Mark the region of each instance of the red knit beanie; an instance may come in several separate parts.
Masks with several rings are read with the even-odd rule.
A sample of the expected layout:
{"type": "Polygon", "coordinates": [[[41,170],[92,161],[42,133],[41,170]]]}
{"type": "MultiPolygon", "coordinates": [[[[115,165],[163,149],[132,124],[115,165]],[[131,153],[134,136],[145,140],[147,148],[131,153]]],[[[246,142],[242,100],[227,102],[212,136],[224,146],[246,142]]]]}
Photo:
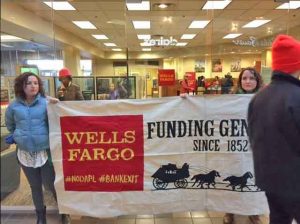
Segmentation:
{"type": "Polygon", "coordinates": [[[290,36],[284,35],[278,35],[274,41],[272,45],[272,70],[280,71],[288,74],[292,74],[297,71],[300,70],[300,42],[290,36]]]}
{"type": "Polygon", "coordinates": [[[59,78],[70,77],[72,76],[70,70],[68,68],[64,68],[60,70],[59,73],[59,78]]]}

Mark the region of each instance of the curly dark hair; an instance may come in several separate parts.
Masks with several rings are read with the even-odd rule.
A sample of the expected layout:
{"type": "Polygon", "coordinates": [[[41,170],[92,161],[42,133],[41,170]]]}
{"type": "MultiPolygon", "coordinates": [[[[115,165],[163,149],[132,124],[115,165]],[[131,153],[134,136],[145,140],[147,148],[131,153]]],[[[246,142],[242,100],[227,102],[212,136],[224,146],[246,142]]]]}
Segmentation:
{"type": "Polygon", "coordinates": [[[242,71],[240,72],[237,84],[238,85],[238,89],[242,90],[245,94],[246,92],[242,87],[242,86],[241,82],[243,73],[247,70],[253,74],[257,82],[256,88],[253,91],[253,93],[258,91],[262,86],[263,85],[262,80],[260,73],[256,71],[253,67],[249,67],[242,69],[242,71]]]}
{"type": "Polygon", "coordinates": [[[28,77],[33,76],[34,76],[37,78],[39,86],[39,91],[40,95],[44,97],[45,96],[45,92],[44,90],[42,81],[40,77],[35,74],[31,72],[26,72],[16,77],[14,84],[14,86],[15,96],[20,98],[24,100],[26,99],[26,94],[25,96],[24,88],[28,80],[28,77]]]}

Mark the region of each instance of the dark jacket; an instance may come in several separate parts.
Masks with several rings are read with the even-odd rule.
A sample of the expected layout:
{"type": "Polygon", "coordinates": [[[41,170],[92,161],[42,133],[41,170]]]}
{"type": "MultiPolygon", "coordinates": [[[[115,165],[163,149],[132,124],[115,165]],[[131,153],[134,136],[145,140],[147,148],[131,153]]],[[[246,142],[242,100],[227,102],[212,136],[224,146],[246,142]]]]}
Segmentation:
{"type": "Polygon", "coordinates": [[[64,101],[69,101],[84,100],[83,96],[80,90],[80,87],[75,84],[71,83],[66,89],[62,89],[62,87],[59,87],[57,91],[56,96],[59,100],[64,101]]]}
{"type": "Polygon", "coordinates": [[[274,71],[271,83],[266,87],[255,95],[249,105],[248,112],[249,138],[253,152],[255,176],[257,186],[267,192],[274,193],[278,193],[283,196],[294,197],[300,198],[300,80],[289,75],[274,71]]]}

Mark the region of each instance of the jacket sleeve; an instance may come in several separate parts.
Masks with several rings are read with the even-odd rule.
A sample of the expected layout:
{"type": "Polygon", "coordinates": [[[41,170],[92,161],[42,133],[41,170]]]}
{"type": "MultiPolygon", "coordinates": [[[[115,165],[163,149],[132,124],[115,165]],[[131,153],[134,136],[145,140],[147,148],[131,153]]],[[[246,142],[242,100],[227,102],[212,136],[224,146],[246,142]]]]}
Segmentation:
{"type": "Polygon", "coordinates": [[[288,105],[287,103],[289,116],[290,118],[291,116],[292,122],[295,126],[294,133],[290,133],[290,135],[294,136],[293,139],[295,143],[295,145],[294,150],[298,153],[296,154],[300,155],[300,147],[297,147],[297,145],[299,146],[300,127],[300,97],[297,95],[292,95],[288,100],[288,105]]]}
{"type": "Polygon", "coordinates": [[[82,94],[82,92],[81,92],[79,87],[76,87],[76,91],[75,89],[76,93],[76,100],[84,100],[84,98],[82,94]]]}
{"type": "Polygon", "coordinates": [[[12,133],[16,130],[15,129],[16,125],[15,124],[13,110],[12,111],[11,106],[8,106],[7,110],[6,108],[5,116],[5,120],[6,126],[9,132],[12,133]]]}
{"type": "Polygon", "coordinates": [[[251,146],[252,144],[251,145],[252,137],[252,119],[251,119],[253,115],[253,99],[252,99],[249,104],[248,108],[247,117],[248,129],[247,129],[249,141],[250,143],[251,146]]]}

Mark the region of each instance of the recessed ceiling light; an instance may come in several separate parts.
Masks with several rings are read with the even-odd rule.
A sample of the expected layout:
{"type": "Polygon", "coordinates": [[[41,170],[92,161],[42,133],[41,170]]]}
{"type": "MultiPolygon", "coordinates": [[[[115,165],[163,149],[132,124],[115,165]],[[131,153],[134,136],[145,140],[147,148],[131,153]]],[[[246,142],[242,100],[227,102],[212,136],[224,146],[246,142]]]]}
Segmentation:
{"type": "Polygon", "coordinates": [[[196,20],[192,22],[188,28],[205,28],[210,21],[211,20],[202,20],[204,21],[198,20],[196,20]]]}
{"type": "Polygon", "coordinates": [[[118,48],[113,48],[112,51],[122,51],[122,49],[118,48]]]}
{"type": "Polygon", "coordinates": [[[134,28],[137,29],[150,29],[150,21],[132,21],[133,23],[134,28]]]}
{"type": "Polygon", "coordinates": [[[151,51],[151,48],[142,48],[142,51],[151,51]]]}
{"type": "Polygon", "coordinates": [[[159,8],[164,9],[168,7],[168,5],[163,3],[162,3],[158,5],[159,8]]]}
{"type": "Polygon", "coordinates": [[[242,35],[241,33],[234,33],[230,34],[227,34],[227,35],[222,38],[224,39],[233,39],[242,35]]]}
{"type": "Polygon", "coordinates": [[[138,39],[144,40],[148,40],[151,39],[151,35],[149,34],[141,34],[137,35],[138,39]]]}
{"type": "Polygon", "coordinates": [[[172,20],[172,17],[164,17],[163,20],[163,22],[170,22],[171,24],[172,20]]]}
{"type": "Polygon", "coordinates": [[[1,42],[26,42],[29,41],[15,36],[9,35],[1,35],[1,42]]]}
{"type": "Polygon", "coordinates": [[[183,34],[181,37],[181,39],[192,39],[197,35],[195,34],[183,34]]]}
{"type": "Polygon", "coordinates": [[[185,42],[180,42],[176,43],[176,46],[186,46],[188,44],[185,42]]]}
{"type": "Polygon", "coordinates": [[[72,21],[73,23],[82,29],[97,29],[91,22],[87,21],[72,21]]]}
{"type": "Polygon", "coordinates": [[[252,21],[247,24],[242,27],[244,28],[255,28],[263,25],[271,21],[272,20],[254,20],[252,21]]]}
{"type": "Polygon", "coordinates": [[[98,35],[91,35],[96,39],[101,39],[99,40],[107,39],[109,38],[105,35],[100,35],[96,34],[98,35]]]}
{"type": "Polygon", "coordinates": [[[289,3],[284,3],[276,8],[277,9],[296,9],[300,8],[300,1],[289,1],[289,3]]]}
{"type": "Polygon", "coordinates": [[[110,46],[108,47],[114,46],[118,46],[114,43],[104,43],[105,46],[110,46]]]}
{"type": "Polygon", "coordinates": [[[231,2],[231,0],[225,0],[221,1],[207,1],[205,5],[203,6],[202,10],[218,9],[223,9],[228,6],[231,2]]]}
{"type": "Polygon", "coordinates": [[[44,1],[44,3],[55,10],[76,10],[69,2],[65,1],[60,1],[56,2],[52,1],[44,1]]]}
{"type": "Polygon", "coordinates": [[[126,3],[127,7],[128,10],[131,11],[138,11],[136,10],[143,11],[149,11],[150,9],[150,5],[149,1],[143,1],[140,3],[126,3]]]}

